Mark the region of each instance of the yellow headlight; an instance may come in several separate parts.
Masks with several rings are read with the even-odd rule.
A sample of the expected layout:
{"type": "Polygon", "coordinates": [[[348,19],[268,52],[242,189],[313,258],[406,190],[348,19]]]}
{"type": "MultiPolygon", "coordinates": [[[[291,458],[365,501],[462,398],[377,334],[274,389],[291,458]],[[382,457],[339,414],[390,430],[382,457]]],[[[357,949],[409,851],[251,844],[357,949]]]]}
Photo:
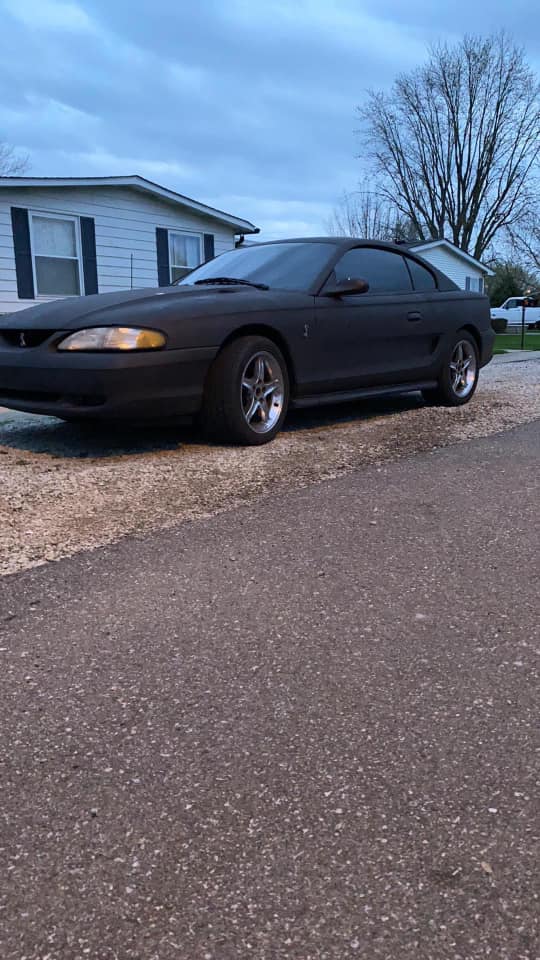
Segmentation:
{"type": "Polygon", "coordinates": [[[80,330],[68,336],[58,344],[57,349],[61,351],[125,351],[162,349],[166,344],[166,339],[163,333],[155,330],[125,327],[97,327],[80,330]]]}

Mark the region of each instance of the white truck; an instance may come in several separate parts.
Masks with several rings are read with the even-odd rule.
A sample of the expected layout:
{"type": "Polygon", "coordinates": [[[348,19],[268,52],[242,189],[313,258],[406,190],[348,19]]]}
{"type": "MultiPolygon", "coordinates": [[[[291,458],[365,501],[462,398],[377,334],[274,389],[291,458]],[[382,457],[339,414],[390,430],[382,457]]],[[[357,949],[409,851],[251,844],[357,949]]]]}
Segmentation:
{"type": "Polygon", "coordinates": [[[524,301],[527,304],[525,310],[525,325],[528,330],[540,329],[540,299],[536,294],[523,297],[513,297],[508,299],[499,307],[495,308],[491,308],[491,319],[503,319],[507,321],[507,330],[514,329],[520,329],[522,322],[522,309],[524,301]]]}

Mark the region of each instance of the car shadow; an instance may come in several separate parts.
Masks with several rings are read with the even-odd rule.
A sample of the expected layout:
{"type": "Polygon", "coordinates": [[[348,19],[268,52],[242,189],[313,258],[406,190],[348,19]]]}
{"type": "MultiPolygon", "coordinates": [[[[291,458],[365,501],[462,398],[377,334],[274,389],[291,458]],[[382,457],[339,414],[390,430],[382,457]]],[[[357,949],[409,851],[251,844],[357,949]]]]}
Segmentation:
{"type": "Polygon", "coordinates": [[[197,442],[196,432],[193,427],[185,425],[156,425],[133,423],[123,425],[104,422],[100,424],[70,424],[51,417],[10,412],[0,415],[0,448],[14,450],[34,455],[45,455],[53,458],[97,460],[151,454],[176,450],[188,443],[197,442]]]}
{"type": "MultiPolygon", "coordinates": [[[[214,445],[204,438],[194,425],[188,423],[160,424],[139,423],[119,424],[69,424],[52,417],[37,416],[10,411],[0,413],[0,450],[12,449],[24,453],[64,459],[85,459],[94,460],[146,455],[178,450],[187,446],[203,446],[210,447],[214,445]]],[[[283,428],[285,434],[320,430],[336,425],[368,420],[417,408],[423,405],[420,393],[403,395],[291,411],[283,428]]]]}
{"type": "Polygon", "coordinates": [[[336,424],[372,419],[378,417],[411,410],[425,406],[421,392],[374,398],[354,400],[346,403],[332,404],[291,411],[284,426],[284,432],[319,429],[336,424]]]}

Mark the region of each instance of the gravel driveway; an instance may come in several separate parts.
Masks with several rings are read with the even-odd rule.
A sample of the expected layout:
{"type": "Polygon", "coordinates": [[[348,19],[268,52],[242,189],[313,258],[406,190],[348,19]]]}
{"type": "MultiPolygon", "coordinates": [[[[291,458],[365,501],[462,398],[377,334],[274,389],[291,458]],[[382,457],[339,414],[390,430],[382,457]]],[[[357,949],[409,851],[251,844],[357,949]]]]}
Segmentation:
{"type": "Polygon", "coordinates": [[[515,362],[507,355],[496,359],[481,375],[481,385],[472,404],[459,409],[427,408],[416,395],[291,414],[285,432],[271,445],[252,450],[207,445],[190,429],[137,429],[85,431],[49,418],[35,418],[9,412],[0,416],[0,574],[7,574],[117,540],[122,536],[170,526],[185,520],[208,516],[247,501],[350,472],[361,465],[387,461],[468,439],[485,436],[540,417],[540,359],[515,362]]]}

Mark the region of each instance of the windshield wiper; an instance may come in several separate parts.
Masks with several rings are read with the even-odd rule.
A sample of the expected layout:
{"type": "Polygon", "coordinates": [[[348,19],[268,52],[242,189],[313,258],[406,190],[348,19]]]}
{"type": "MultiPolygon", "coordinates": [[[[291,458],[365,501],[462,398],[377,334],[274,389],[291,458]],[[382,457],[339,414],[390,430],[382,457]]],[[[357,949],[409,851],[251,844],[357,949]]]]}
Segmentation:
{"type": "Polygon", "coordinates": [[[265,290],[269,289],[268,285],[261,283],[257,283],[242,279],[229,277],[212,277],[210,278],[202,279],[195,281],[194,285],[215,284],[230,284],[247,285],[258,289],[265,290]]]}

